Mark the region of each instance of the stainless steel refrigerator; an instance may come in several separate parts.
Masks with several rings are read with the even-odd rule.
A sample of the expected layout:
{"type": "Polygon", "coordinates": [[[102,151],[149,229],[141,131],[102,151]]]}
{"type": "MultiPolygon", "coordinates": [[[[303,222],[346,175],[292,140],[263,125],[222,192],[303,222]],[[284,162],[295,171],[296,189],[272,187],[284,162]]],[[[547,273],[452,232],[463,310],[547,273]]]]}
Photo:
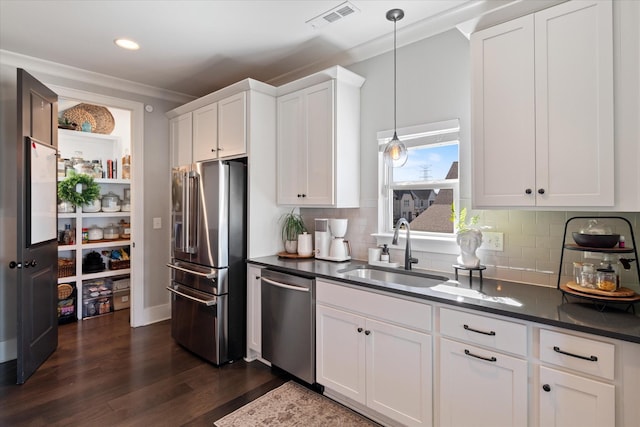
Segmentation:
{"type": "Polygon", "coordinates": [[[172,259],[168,266],[172,272],[171,286],[167,287],[172,296],[172,336],[180,345],[216,365],[244,357],[246,321],[246,198],[246,161],[241,160],[200,162],[172,169],[172,259]]]}

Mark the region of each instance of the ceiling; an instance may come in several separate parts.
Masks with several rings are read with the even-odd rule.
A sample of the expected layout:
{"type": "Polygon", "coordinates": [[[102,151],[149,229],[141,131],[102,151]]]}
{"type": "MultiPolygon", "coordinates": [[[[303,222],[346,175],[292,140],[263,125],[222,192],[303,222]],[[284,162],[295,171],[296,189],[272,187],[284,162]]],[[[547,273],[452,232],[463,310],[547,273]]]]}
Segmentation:
{"type": "Polygon", "coordinates": [[[511,1],[430,0],[388,1],[350,0],[350,4],[359,10],[321,28],[315,28],[306,22],[342,4],[345,0],[249,0],[104,1],[98,0],[0,0],[0,49],[196,97],[201,96],[248,77],[274,84],[280,84],[306,74],[337,64],[345,66],[390,50],[393,46],[393,24],[384,17],[389,9],[402,8],[406,17],[398,22],[398,47],[447,29],[436,25],[440,17],[457,14],[457,19],[468,19],[471,9],[482,3],[505,4],[511,1]],[[115,46],[114,39],[120,37],[132,38],[142,46],[138,51],[127,51],[115,46]]]}

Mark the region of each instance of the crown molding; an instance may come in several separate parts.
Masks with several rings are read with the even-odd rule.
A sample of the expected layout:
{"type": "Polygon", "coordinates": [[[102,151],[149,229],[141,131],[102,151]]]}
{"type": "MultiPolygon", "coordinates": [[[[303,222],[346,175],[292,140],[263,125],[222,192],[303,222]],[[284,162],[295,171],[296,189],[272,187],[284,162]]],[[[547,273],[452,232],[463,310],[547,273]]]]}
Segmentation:
{"type": "Polygon", "coordinates": [[[179,103],[185,103],[195,99],[195,97],[177,92],[171,91],[118,78],[54,62],[20,54],[10,51],[0,49],[0,63],[19,68],[27,69],[31,73],[37,74],[40,73],[85,83],[98,85],[106,88],[179,103]]]}

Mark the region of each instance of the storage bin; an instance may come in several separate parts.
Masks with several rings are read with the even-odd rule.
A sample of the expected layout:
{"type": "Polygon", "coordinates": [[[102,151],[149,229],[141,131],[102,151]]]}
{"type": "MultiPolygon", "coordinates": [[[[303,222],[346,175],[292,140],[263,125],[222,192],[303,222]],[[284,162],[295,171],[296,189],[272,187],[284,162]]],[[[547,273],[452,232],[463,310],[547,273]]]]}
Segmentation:
{"type": "Polygon", "coordinates": [[[113,291],[128,290],[130,287],[130,277],[128,276],[120,276],[112,278],[112,285],[113,283],[112,289],[113,291]]]}
{"type": "Polygon", "coordinates": [[[125,309],[130,307],[130,293],[129,289],[125,289],[127,290],[115,291],[113,294],[113,306],[114,310],[120,310],[125,309]]]}
{"type": "Polygon", "coordinates": [[[58,258],[58,278],[68,277],[76,275],[76,265],[75,258],[58,258]]]}

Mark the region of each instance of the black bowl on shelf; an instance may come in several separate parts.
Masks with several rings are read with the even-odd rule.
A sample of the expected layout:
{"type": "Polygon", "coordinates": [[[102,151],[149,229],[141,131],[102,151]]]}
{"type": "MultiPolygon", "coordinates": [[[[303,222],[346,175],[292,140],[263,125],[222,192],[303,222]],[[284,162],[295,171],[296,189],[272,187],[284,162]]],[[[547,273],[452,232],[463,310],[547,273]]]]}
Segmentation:
{"type": "Polygon", "coordinates": [[[576,244],[583,247],[600,248],[613,248],[618,244],[620,236],[619,234],[605,234],[601,235],[595,234],[586,234],[575,232],[573,232],[573,238],[576,244]]]}

